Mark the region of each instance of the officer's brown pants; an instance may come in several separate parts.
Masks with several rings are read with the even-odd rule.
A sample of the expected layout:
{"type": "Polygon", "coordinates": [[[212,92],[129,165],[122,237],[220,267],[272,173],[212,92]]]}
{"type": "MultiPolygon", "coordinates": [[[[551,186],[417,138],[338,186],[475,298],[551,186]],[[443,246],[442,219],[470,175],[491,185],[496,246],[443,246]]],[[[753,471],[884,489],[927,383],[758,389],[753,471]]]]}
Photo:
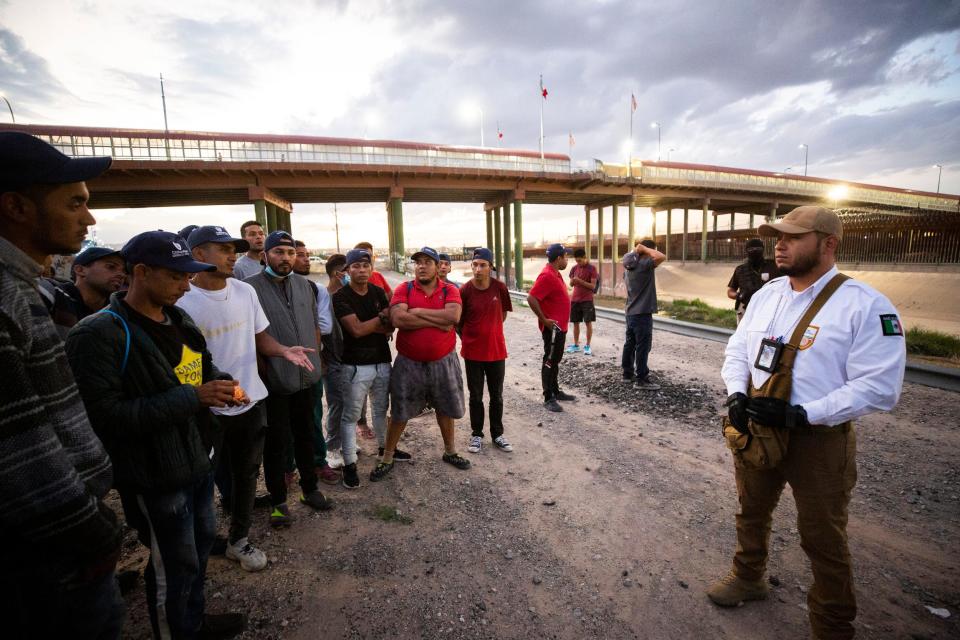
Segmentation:
{"type": "Polygon", "coordinates": [[[735,461],[736,479],[740,509],[736,517],[738,543],[734,561],[736,575],[746,580],[758,580],[764,578],[772,516],[785,483],[790,483],[798,511],[797,526],[801,539],[801,546],[810,559],[814,583],[808,594],[809,617],[814,636],[821,639],[852,638],[854,633],[852,622],[856,615],[851,562],[847,542],[846,529],[850,496],[857,479],[855,433],[852,425],[832,427],[817,427],[792,433],[787,456],[776,469],[759,471],[745,468],[735,461]]]}

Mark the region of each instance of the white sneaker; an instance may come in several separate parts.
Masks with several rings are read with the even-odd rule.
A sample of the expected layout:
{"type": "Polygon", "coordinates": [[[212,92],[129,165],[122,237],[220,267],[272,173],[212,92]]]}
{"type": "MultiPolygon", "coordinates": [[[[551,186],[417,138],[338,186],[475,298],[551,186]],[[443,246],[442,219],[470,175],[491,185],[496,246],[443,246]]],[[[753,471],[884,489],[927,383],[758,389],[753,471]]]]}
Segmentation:
{"type": "Polygon", "coordinates": [[[472,436],[467,450],[470,453],[480,453],[482,446],[482,437],[478,436],[472,436]]]}
{"type": "Polygon", "coordinates": [[[233,544],[228,544],[225,555],[228,559],[234,560],[239,562],[242,569],[246,571],[253,572],[259,571],[263,569],[267,566],[267,558],[264,552],[258,549],[248,542],[248,540],[245,536],[233,544]]]}
{"type": "Polygon", "coordinates": [[[338,448],[337,450],[328,450],[326,458],[328,465],[331,469],[338,469],[344,467],[344,461],[341,454],[341,452],[338,448]]]}
{"type": "Polygon", "coordinates": [[[494,444],[501,450],[507,452],[512,452],[513,448],[511,444],[501,435],[494,440],[494,444]]]}

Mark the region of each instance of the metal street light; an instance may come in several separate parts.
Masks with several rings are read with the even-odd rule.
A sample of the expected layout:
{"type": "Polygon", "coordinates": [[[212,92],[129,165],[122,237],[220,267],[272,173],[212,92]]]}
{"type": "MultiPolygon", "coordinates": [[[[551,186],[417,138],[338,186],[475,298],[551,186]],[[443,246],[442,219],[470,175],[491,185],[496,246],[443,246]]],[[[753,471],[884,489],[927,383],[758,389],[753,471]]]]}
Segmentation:
{"type": "Polygon", "coordinates": [[[662,131],[662,127],[660,121],[655,121],[651,123],[651,128],[656,128],[658,131],[658,163],[661,158],[661,149],[662,131]]]}
{"type": "Polygon", "coordinates": [[[675,148],[669,148],[668,151],[668,156],[667,161],[670,162],[671,152],[678,150],[675,148]]]}
{"type": "Polygon", "coordinates": [[[808,160],[808,156],[809,146],[806,144],[800,144],[797,148],[803,148],[805,153],[804,154],[804,176],[807,176],[808,160]]]}
{"type": "Polygon", "coordinates": [[[2,99],[6,104],[10,113],[12,121],[15,125],[16,122],[13,110],[11,104],[8,99],[4,96],[0,95],[0,99],[2,99]]]}
{"type": "Polygon", "coordinates": [[[937,188],[936,193],[939,194],[942,172],[942,168],[943,168],[941,164],[936,164],[932,167],[938,169],[938,173],[937,188]]]}

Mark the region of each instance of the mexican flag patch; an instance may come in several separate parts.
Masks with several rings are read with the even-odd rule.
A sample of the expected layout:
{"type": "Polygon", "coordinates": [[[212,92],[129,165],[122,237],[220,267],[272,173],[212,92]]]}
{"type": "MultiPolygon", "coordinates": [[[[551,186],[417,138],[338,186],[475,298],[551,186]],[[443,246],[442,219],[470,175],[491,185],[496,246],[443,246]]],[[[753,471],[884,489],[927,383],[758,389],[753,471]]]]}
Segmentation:
{"type": "Polygon", "coordinates": [[[881,314],[880,317],[883,335],[886,336],[903,336],[902,326],[897,315],[895,314],[881,314]]]}

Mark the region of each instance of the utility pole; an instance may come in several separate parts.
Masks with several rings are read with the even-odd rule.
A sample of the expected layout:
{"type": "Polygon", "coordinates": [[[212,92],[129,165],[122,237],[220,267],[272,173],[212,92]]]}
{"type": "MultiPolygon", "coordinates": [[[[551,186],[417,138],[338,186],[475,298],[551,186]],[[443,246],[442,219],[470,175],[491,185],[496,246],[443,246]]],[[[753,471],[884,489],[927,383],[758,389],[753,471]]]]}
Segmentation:
{"type": "Polygon", "coordinates": [[[337,205],[338,204],[334,203],[335,228],[335,232],[337,252],[340,253],[341,251],[340,244],[339,231],[338,216],[337,205]]]}
{"type": "Polygon", "coordinates": [[[160,75],[160,80],[162,103],[164,120],[165,138],[165,144],[167,159],[170,160],[169,136],[169,132],[166,106],[164,85],[162,73],[160,75]]]}

